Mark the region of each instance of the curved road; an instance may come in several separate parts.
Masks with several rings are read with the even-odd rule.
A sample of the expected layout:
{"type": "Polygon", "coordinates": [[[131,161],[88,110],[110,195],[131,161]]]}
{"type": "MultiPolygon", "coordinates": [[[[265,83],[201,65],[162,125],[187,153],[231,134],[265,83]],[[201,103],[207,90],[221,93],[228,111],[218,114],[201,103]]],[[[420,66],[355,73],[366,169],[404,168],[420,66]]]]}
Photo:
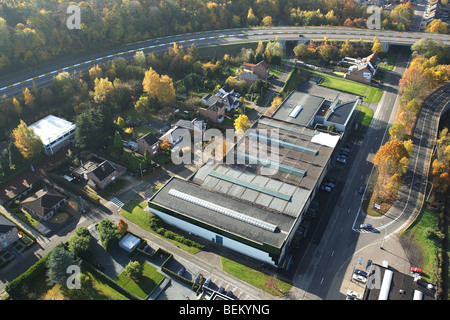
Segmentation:
{"type": "Polygon", "coordinates": [[[371,40],[376,36],[383,42],[405,45],[410,45],[422,38],[430,38],[434,40],[442,40],[445,44],[450,44],[450,35],[413,32],[404,32],[336,27],[274,27],[270,28],[252,28],[219,30],[171,36],[141,41],[113,49],[90,55],[30,72],[24,75],[16,77],[0,82],[0,94],[9,96],[19,94],[26,87],[31,87],[33,80],[38,87],[49,84],[54,76],[63,71],[82,71],[87,70],[97,63],[106,62],[118,56],[128,59],[132,58],[137,51],[150,52],[164,52],[175,43],[179,45],[188,46],[194,43],[198,47],[240,42],[251,42],[278,38],[280,40],[299,40],[298,33],[312,39],[322,39],[325,35],[330,39],[358,39],[371,40]]]}

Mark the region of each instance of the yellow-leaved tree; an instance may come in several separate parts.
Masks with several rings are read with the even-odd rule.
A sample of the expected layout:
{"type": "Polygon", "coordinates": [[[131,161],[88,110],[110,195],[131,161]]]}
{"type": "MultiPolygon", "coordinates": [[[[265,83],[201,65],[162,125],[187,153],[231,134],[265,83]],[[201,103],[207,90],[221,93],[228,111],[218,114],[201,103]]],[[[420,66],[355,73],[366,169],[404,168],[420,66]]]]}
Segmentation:
{"type": "Polygon", "coordinates": [[[13,130],[14,144],[18,149],[24,158],[24,159],[28,160],[32,158],[38,154],[42,150],[43,144],[39,137],[35,133],[31,128],[29,128],[23,120],[20,120],[20,124],[13,130]]]}
{"type": "Polygon", "coordinates": [[[154,99],[158,102],[162,104],[167,105],[173,104],[176,100],[176,93],[173,84],[173,80],[169,76],[165,75],[160,76],[154,69],[150,68],[145,74],[142,85],[143,85],[143,91],[147,93],[149,97],[154,99]]]}

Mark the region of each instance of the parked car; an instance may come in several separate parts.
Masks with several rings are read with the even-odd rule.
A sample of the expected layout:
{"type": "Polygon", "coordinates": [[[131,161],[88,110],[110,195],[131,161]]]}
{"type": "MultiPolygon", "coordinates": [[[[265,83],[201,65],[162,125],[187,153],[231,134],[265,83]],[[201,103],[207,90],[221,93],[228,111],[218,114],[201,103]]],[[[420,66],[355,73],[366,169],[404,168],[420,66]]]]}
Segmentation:
{"type": "Polygon", "coordinates": [[[347,157],[348,157],[349,153],[349,152],[342,149],[339,154],[339,155],[343,155],[347,157]]]}
{"type": "Polygon", "coordinates": [[[412,272],[420,274],[422,273],[422,269],[421,269],[417,267],[412,267],[411,270],[412,272]]]}
{"type": "Polygon", "coordinates": [[[297,35],[300,37],[304,37],[304,35],[300,34],[297,35]]]}
{"type": "Polygon", "coordinates": [[[336,184],[336,179],[332,177],[329,177],[329,176],[325,178],[325,180],[330,182],[334,184],[336,184]]]}
{"type": "Polygon", "coordinates": [[[357,269],[355,269],[354,272],[354,274],[360,275],[366,278],[368,277],[368,273],[364,271],[357,269]]]}
{"type": "Polygon", "coordinates": [[[353,274],[352,277],[352,279],[360,282],[365,283],[367,280],[368,279],[362,276],[357,274],[353,274]]]}
{"type": "Polygon", "coordinates": [[[222,287],[220,287],[218,291],[220,293],[222,293],[226,290],[222,287]]]}
{"type": "Polygon", "coordinates": [[[338,162],[345,164],[346,162],[346,157],[344,156],[338,156],[337,159],[338,162]]]}
{"type": "Polygon", "coordinates": [[[179,276],[183,276],[184,272],[186,271],[185,267],[181,267],[181,268],[178,273],[179,276]]]}
{"type": "Polygon", "coordinates": [[[203,286],[208,287],[209,287],[209,286],[211,282],[211,278],[207,278],[203,284],[203,286]]]}
{"type": "Polygon", "coordinates": [[[336,185],[328,181],[327,181],[322,184],[328,187],[333,188],[336,187],[334,186],[336,185]]]}
{"type": "Polygon", "coordinates": [[[360,229],[372,229],[372,225],[370,224],[360,224],[360,229]]]}
{"type": "Polygon", "coordinates": [[[372,264],[372,260],[368,260],[366,267],[366,271],[369,272],[370,272],[370,271],[372,264]]]}
{"type": "Polygon", "coordinates": [[[361,299],[362,297],[362,295],[361,294],[356,292],[352,290],[348,290],[346,294],[348,296],[353,297],[357,299],[361,299]]]}
{"type": "Polygon", "coordinates": [[[194,283],[196,284],[200,283],[200,282],[202,278],[202,274],[200,274],[195,278],[194,283]]]}
{"type": "Polygon", "coordinates": [[[321,188],[321,190],[328,191],[326,192],[331,192],[332,190],[330,187],[322,185],[321,188]]]}

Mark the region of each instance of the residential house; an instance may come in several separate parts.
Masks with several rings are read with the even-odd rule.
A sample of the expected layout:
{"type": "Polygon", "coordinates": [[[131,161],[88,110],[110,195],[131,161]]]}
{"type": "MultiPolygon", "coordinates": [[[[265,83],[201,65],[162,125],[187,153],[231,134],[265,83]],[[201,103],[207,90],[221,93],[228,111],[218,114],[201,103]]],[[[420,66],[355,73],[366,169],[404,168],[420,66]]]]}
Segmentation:
{"type": "Polygon", "coordinates": [[[246,71],[242,71],[244,72],[240,73],[235,77],[237,81],[245,81],[246,87],[249,88],[255,81],[259,79],[257,75],[253,73],[246,71]]]}
{"type": "Polygon", "coordinates": [[[16,225],[12,222],[2,215],[0,215],[0,251],[4,249],[10,245],[14,242],[19,239],[18,232],[16,225]]]}
{"type": "Polygon", "coordinates": [[[195,134],[201,133],[203,139],[206,128],[205,124],[202,120],[194,119],[192,121],[184,120],[179,120],[172,128],[159,138],[160,144],[166,139],[171,144],[172,148],[185,139],[193,139],[195,134]]]}
{"type": "Polygon", "coordinates": [[[377,71],[379,60],[378,56],[375,52],[369,56],[359,61],[357,64],[350,66],[347,72],[344,76],[344,78],[366,84],[370,84],[377,71]]]}
{"type": "Polygon", "coordinates": [[[140,154],[144,155],[145,151],[148,150],[150,151],[152,157],[156,156],[159,152],[159,141],[157,137],[152,133],[150,132],[137,140],[138,150],[140,154]]]}
{"type": "Polygon", "coordinates": [[[269,73],[270,65],[266,62],[263,60],[256,64],[248,63],[247,62],[243,63],[242,67],[245,71],[253,73],[258,76],[259,79],[266,80],[269,78],[269,73]]]}
{"type": "Polygon", "coordinates": [[[117,179],[124,174],[126,170],[125,168],[111,162],[112,161],[99,159],[95,157],[90,157],[92,158],[81,166],[74,170],[73,175],[82,179],[87,180],[89,186],[95,189],[104,189],[113,181],[117,179]]]}
{"type": "Polygon", "coordinates": [[[32,195],[23,200],[21,204],[24,210],[36,218],[41,221],[47,221],[52,218],[57,209],[63,207],[67,203],[65,196],[51,189],[43,188],[32,195]]]}
{"type": "Polygon", "coordinates": [[[207,118],[212,122],[215,123],[222,123],[224,119],[225,115],[226,108],[222,101],[216,101],[215,103],[205,108],[199,108],[199,115],[207,118]]]}

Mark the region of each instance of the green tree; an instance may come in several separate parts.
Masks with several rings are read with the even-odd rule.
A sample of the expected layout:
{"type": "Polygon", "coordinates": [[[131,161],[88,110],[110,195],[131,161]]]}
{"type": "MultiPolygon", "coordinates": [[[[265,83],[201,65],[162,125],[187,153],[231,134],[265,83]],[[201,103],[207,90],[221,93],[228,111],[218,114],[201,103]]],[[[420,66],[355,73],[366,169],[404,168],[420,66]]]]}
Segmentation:
{"type": "Polygon", "coordinates": [[[127,274],[128,274],[130,278],[135,280],[139,278],[141,276],[143,269],[143,267],[141,263],[138,262],[140,261],[131,261],[125,266],[125,270],[127,274]]]}
{"type": "Polygon", "coordinates": [[[88,229],[85,227],[80,227],[76,229],[75,234],[70,237],[68,241],[68,246],[70,251],[74,253],[77,256],[83,258],[89,258],[92,252],[91,236],[88,229]]]}
{"type": "Polygon", "coordinates": [[[97,229],[102,245],[105,249],[107,252],[115,247],[116,247],[122,236],[116,225],[110,220],[108,219],[104,219],[102,220],[101,220],[97,227],[97,229]]]}
{"type": "Polygon", "coordinates": [[[9,157],[9,161],[10,167],[14,169],[15,170],[21,167],[24,163],[24,159],[18,148],[13,144],[15,143],[10,143],[8,149],[9,157]]]}
{"type": "Polygon", "coordinates": [[[47,276],[47,284],[51,286],[55,284],[65,284],[67,280],[70,275],[67,271],[69,266],[74,266],[72,265],[80,266],[80,260],[76,257],[74,253],[65,249],[62,245],[58,245],[53,249],[48,258],[46,262],[47,270],[46,274],[47,276]]]}
{"type": "Polygon", "coordinates": [[[116,131],[114,137],[114,149],[118,154],[122,154],[123,152],[123,142],[122,137],[118,131],[116,131]]]}

